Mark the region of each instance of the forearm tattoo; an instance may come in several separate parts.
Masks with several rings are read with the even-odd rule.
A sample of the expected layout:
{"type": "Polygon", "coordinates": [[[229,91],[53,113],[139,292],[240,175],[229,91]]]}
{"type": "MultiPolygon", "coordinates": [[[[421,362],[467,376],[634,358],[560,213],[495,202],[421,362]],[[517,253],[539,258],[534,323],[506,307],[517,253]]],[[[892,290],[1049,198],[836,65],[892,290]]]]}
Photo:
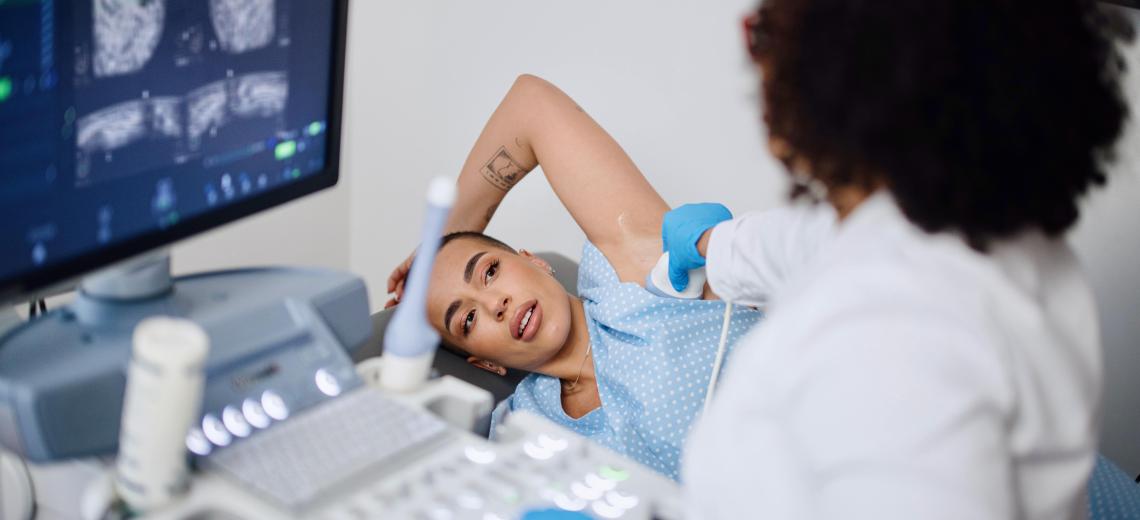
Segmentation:
{"type": "Polygon", "coordinates": [[[484,178],[495,187],[507,192],[527,174],[528,170],[521,166],[507,151],[505,147],[501,147],[480,170],[484,178]]]}

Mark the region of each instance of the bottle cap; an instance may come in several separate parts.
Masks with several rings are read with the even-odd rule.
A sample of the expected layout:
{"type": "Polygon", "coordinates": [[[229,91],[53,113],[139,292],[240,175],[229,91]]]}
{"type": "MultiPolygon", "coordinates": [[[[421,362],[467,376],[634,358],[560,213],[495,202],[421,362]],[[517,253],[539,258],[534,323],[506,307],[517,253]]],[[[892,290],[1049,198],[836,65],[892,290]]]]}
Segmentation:
{"type": "Polygon", "coordinates": [[[134,355],[138,358],[158,366],[188,366],[200,364],[205,360],[209,349],[209,339],[204,330],[194,322],[184,319],[160,316],[145,319],[136,326],[133,336],[134,355]]]}

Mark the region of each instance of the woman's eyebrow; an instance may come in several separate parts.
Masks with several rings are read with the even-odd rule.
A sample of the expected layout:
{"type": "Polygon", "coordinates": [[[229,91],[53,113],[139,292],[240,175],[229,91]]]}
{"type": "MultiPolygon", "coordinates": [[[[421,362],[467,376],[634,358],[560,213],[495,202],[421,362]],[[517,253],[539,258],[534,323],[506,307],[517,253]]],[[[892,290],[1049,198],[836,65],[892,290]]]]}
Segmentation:
{"type": "Polygon", "coordinates": [[[460,307],[460,301],[456,300],[451,303],[447,309],[445,313],[444,320],[444,329],[450,332],[451,328],[451,321],[454,315],[460,307]]]}
{"type": "MultiPolygon", "coordinates": [[[[468,261],[465,267],[463,278],[465,283],[470,283],[474,269],[478,262],[487,252],[482,251],[473,255],[468,261]]],[[[454,315],[457,311],[460,305],[460,301],[456,300],[451,303],[445,312],[444,321],[444,326],[445,330],[451,330],[451,321],[454,315]]]]}
{"type": "Polygon", "coordinates": [[[465,268],[464,275],[464,279],[465,283],[470,283],[471,279],[474,269],[480,258],[486,254],[486,251],[481,251],[472,256],[467,263],[465,268]]]}

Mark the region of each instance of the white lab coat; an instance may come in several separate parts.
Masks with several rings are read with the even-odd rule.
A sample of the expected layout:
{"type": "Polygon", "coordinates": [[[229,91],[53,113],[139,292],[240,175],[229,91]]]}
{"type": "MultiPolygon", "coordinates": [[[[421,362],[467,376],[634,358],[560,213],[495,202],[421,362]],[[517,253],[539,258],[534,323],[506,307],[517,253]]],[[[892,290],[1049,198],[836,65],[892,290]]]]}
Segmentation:
{"type": "Polygon", "coordinates": [[[977,254],[953,233],[927,234],[907,221],[888,193],[877,193],[839,225],[829,209],[784,209],[745,216],[716,226],[708,246],[708,274],[712,289],[727,300],[767,304],[768,316],[740,345],[709,412],[697,425],[687,445],[683,472],[689,516],[702,519],[800,518],[887,519],[1066,519],[1084,517],[1085,484],[1094,462],[1102,372],[1098,325],[1092,296],[1068,245],[1033,232],[992,245],[990,255],[977,254]]]}

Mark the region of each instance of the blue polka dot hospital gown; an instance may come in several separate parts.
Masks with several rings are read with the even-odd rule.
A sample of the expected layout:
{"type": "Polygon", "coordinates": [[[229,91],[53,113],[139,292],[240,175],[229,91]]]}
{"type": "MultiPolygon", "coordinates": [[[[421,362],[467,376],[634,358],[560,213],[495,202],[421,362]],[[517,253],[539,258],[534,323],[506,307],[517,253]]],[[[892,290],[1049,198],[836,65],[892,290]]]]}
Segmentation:
{"type": "MultiPolygon", "coordinates": [[[[531,374],[521,381],[513,394],[496,408],[492,417],[492,432],[510,411],[525,410],[537,413],[604,446],[630,457],[677,481],[682,447],[690,428],[703,406],[719,343],[725,307],[725,302],[684,300],[656,296],[635,283],[622,283],[600,250],[588,242],[584,247],[579,271],[578,292],[584,303],[601,406],[578,419],[567,416],[561,405],[561,387],[559,379],[539,374],[531,374]]],[[[730,370],[733,346],[762,316],[756,309],[734,306],[730,321],[728,343],[720,377],[730,370]]]]}

